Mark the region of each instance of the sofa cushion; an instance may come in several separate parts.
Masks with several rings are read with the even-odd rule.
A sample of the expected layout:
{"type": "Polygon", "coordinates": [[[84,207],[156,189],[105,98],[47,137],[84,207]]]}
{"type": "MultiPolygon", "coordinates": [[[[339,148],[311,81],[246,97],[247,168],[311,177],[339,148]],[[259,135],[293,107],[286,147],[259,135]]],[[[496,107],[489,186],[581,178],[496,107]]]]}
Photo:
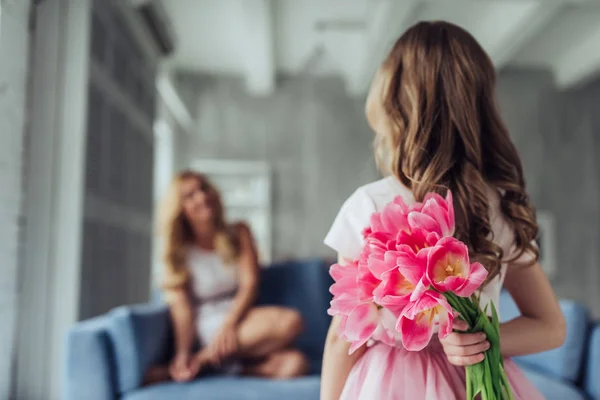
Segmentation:
{"type": "Polygon", "coordinates": [[[600,324],[596,324],[592,330],[589,339],[589,347],[586,372],[585,377],[585,390],[593,400],[600,400],[600,324]]]}
{"type": "MultiPolygon", "coordinates": [[[[577,382],[580,376],[585,352],[586,340],[588,329],[588,314],[585,307],[575,302],[566,300],[561,300],[560,305],[566,320],[567,328],[567,335],[564,344],[559,348],[536,354],[518,357],[514,358],[515,362],[523,366],[525,365],[556,378],[567,380],[573,382],[577,382]]],[[[520,315],[518,308],[508,293],[505,291],[501,294],[500,303],[500,312],[502,321],[506,321],[514,318],[520,315]]]]}
{"type": "Polygon", "coordinates": [[[574,386],[569,382],[559,379],[555,379],[530,368],[524,367],[522,369],[527,378],[534,384],[543,395],[546,400],[586,400],[586,397],[574,386]]]}
{"type": "Polygon", "coordinates": [[[168,399],[187,400],[307,400],[319,400],[320,379],[317,375],[290,380],[271,380],[256,378],[222,376],[220,377],[204,377],[188,383],[167,383],[134,390],[124,395],[122,400],[164,400],[168,399]]]}
{"type": "Polygon", "coordinates": [[[268,304],[279,305],[293,308],[299,311],[304,319],[305,329],[302,335],[297,339],[297,346],[311,359],[311,373],[319,373],[321,368],[322,356],[325,340],[330,322],[330,317],[326,311],[329,307],[331,297],[328,291],[329,287],[333,282],[329,274],[327,265],[321,260],[313,260],[311,261],[296,261],[277,264],[266,268],[261,275],[261,280],[259,304],[268,304]]]}

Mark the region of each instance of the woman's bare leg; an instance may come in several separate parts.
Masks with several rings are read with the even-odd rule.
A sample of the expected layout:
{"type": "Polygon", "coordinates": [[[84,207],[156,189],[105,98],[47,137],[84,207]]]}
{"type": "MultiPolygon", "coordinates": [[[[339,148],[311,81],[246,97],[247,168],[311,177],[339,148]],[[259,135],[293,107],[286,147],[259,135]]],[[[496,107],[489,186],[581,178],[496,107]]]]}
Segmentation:
{"type": "MultiPolygon", "coordinates": [[[[245,373],[249,375],[283,379],[303,375],[308,369],[308,363],[305,356],[297,350],[288,349],[303,330],[303,323],[301,315],[296,311],[288,308],[273,306],[266,306],[252,308],[238,326],[238,354],[234,357],[241,360],[255,360],[246,364],[245,373]]],[[[145,385],[172,380],[167,366],[154,366],[149,369],[145,375],[144,380],[145,385]]],[[[203,348],[193,355],[199,364],[199,372],[210,363],[210,352],[208,348],[203,348]]]]}
{"type": "Polygon", "coordinates": [[[238,331],[238,344],[239,348],[237,357],[241,359],[259,359],[267,356],[274,352],[286,349],[292,345],[294,341],[303,330],[303,323],[301,315],[296,311],[291,309],[273,306],[252,308],[240,324],[238,331]]]}
{"type": "Polygon", "coordinates": [[[262,360],[263,361],[247,364],[244,368],[243,374],[247,375],[275,379],[287,379],[302,376],[308,373],[309,367],[309,363],[306,357],[302,353],[297,350],[282,350],[273,353],[262,360]]]}

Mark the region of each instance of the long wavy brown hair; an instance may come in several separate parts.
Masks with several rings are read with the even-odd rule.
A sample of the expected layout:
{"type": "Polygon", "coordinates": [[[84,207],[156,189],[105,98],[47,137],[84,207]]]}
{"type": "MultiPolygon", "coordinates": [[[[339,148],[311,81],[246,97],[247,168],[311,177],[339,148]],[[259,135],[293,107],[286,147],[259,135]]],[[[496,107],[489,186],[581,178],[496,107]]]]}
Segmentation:
{"type": "Polygon", "coordinates": [[[485,265],[489,272],[488,281],[498,275],[504,255],[502,248],[493,242],[493,235],[490,223],[488,193],[490,186],[499,192],[501,212],[515,234],[516,255],[506,262],[514,262],[526,251],[535,255],[532,265],[539,257],[539,250],[530,243],[536,238],[538,230],[535,212],[526,193],[522,165],[517,151],[501,119],[495,103],[495,70],[490,58],[474,38],[462,28],[447,22],[420,22],[409,29],[397,40],[381,68],[376,79],[382,79],[380,98],[386,126],[383,134],[378,132],[375,141],[376,156],[380,168],[392,173],[406,186],[411,189],[417,201],[421,201],[427,192],[433,191],[443,194],[447,189],[453,192],[457,228],[456,237],[468,245],[473,258],[485,265]]]}
{"type": "Polygon", "coordinates": [[[186,286],[191,281],[191,274],[187,264],[187,254],[189,247],[195,243],[195,237],[192,228],[183,211],[182,205],[181,184],[187,180],[194,179],[198,181],[203,191],[209,192],[214,199],[213,222],[216,232],[214,240],[214,247],[217,254],[228,264],[236,261],[239,255],[240,249],[238,238],[226,222],[220,194],[207,177],[202,174],[189,170],[185,170],[174,177],[164,199],[158,209],[158,231],[163,240],[163,259],[165,270],[163,285],[164,289],[172,289],[186,286]]]}

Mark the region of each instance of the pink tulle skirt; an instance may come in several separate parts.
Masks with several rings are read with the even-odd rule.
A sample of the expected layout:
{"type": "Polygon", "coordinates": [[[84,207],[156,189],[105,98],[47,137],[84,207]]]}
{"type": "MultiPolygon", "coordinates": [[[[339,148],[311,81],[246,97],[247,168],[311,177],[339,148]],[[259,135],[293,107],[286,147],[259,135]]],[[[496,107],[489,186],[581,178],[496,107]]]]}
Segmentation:
{"type": "MultiPolygon", "coordinates": [[[[465,399],[465,375],[464,368],[455,366],[448,362],[439,342],[433,342],[424,350],[417,352],[410,352],[403,348],[391,347],[381,343],[376,344],[367,350],[355,365],[349,376],[340,400],[460,400],[465,399]]],[[[516,400],[544,400],[543,396],[527,379],[512,360],[505,359],[504,366],[516,400]]]]}

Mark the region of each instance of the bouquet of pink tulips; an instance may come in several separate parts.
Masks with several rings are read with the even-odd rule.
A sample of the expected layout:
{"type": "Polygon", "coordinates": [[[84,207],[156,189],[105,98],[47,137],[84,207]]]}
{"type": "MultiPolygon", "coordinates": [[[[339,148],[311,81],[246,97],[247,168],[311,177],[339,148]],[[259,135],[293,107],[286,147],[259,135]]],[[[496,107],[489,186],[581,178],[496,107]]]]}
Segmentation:
{"type": "Polygon", "coordinates": [[[487,270],[479,263],[470,263],[468,247],[454,237],[455,223],[451,192],[445,199],[436,193],[427,194],[423,202],[407,206],[399,196],[380,212],[372,214],[370,224],[363,232],[365,243],[359,259],[344,265],[334,264],[329,272],[335,281],[331,288],[333,299],[328,314],[341,316],[340,336],[351,343],[350,354],[371,339],[394,345],[397,339],[408,351],[420,351],[429,344],[435,328],[442,339],[452,332],[454,317],[461,318],[469,324],[469,332],[485,332],[490,345],[483,362],[466,367],[466,391],[468,400],[480,394],[483,400],[513,399],[510,386],[503,368],[503,360],[500,353],[499,322],[494,303],[490,303],[491,319],[487,314],[487,306],[481,310],[476,292],[486,280],[487,270]]]}

